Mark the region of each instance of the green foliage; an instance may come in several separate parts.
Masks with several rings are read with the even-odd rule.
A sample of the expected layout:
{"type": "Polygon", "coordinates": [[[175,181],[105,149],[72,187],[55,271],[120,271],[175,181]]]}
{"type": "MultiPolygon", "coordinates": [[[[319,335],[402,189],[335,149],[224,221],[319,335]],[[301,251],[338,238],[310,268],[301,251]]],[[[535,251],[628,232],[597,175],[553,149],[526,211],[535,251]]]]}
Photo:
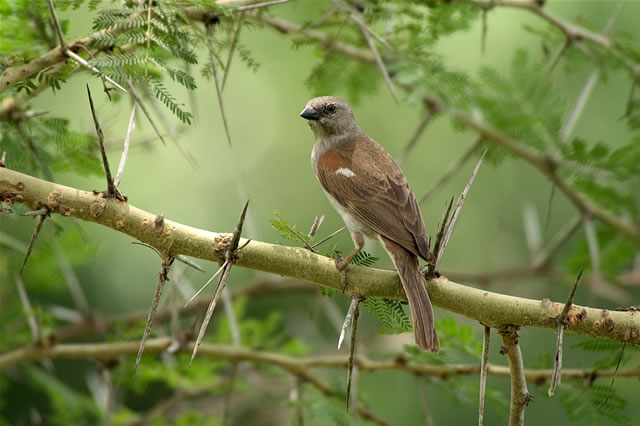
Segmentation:
{"type": "Polygon", "coordinates": [[[581,381],[562,382],[559,392],[561,402],[569,419],[578,422],[592,426],[596,426],[609,424],[622,425],[630,425],[634,423],[622,412],[627,405],[627,401],[618,394],[615,388],[609,389],[609,385],[600,385],[596,384],[586,385],[581,381]]]}
{"type": "Polygon", "coordinates": [[[389,299],[384,299],[369,297],[362,303],[369,313],[371,317],[376,317],[383,326],[378,331],[383,334],[395,334],[405,332],[412,330],[412,323],[410,317],[404,312],[403,303],[397,300],[389,299]]]}
{"type": "Polygon", "coordinates": [[[285,239],[293,242],[302,243],[306,247],[311,246],[313,239],[306,234],[297,230],[295,225],[290,225],[280,212],[273,212],[277,219],[270,219],[269,222],[274,229],[279,232],[280,236],[285,239]]]}

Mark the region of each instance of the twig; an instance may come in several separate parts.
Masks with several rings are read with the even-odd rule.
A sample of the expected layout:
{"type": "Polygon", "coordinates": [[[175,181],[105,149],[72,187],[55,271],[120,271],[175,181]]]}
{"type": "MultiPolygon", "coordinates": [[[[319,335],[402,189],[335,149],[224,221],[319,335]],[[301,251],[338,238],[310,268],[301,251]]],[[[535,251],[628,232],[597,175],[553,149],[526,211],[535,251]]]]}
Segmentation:
{"type": "Polygon", "coordinates": [[[271,1],[263,2],[251,5],[241,6],[229,10],[234,13],[240,12],[241,13],[246,11],[251,10],[273,6],[290,2],[291,0],[275,0],[271,1]]]}
{"type": "Polygon", "coordinates": [[[447,227],[443,236],[443,241],[436,256],[437,259],[441,259],[443,253],[447,245],[458,217],[460,211],[471,187],[480,168],[488,150],[486,148],[478,162],[468,182],[458,200],[447,227]]]}
{"type": "Polygon", "coordinates": [[[21,302],[23,306],[24,311],[32,336],[32,343],[37,344],[42,341],[42,336],[40,326],[36,318],[36,314],[32,307],[27,293],[21,278],[19,274],[14,274],[16,285],[21,302]]]}
{"type": "MultiPolygon", "coordinates": [[[[229,146],[231,147],[231,139],[227,121],[222,93],[219,76],[218,77],[217,61],[215,57],[214,52],[213,46],[210,40],[208,39],[208,46],[210,59],[213,78],[216,91],[222,120],[229,146]]],[[[211,27],[209,24],[207,27],[207,34],[208,38],[212,38],[212,32],[211,27]]]]}
{"type": "Polygon", "coordinates": [[[228,275],[235,260],[241,234],[249,202],[248,199],[244,206],[238,222],[235,229],[230,242],[225,250],[225,265],[223,268],[223,272],[213,297],[209,305],[193,348],[190,364],[191,365],[197,353],[198,349],[201,344],[209,322],[221,293],[225,287],[228,275]]]}
{"type": "Polygon", "coordinates": [[[145,95],[151,104],[151,106],[161,121],[177,147],[190,164],[195,168],[197,165],[197,161],[180,137],[174,126],[170,124],[171,122],[157,99],[149,93],[148,88],[143,88],[145,95]]]}
{"type": "Polygon", "coordinates": [[[326,237],[312,245],[311,248],[314,249],[323,243],[334,237],[336,235],[345,229],[346,229],[346,226],[344,226],[342,227],[330,234],[326,237]]]}
{"type": "Polygon", "coordinates": [[[450,179],[466,162],[482,143],[482,138],[477,138],[473,144],[469,146],[457,160],[451,164],[447,170],[435,181],[431,185],[420,199],[419,204],[423,203],[437,190],[442,187],[444,183],[450,179]]]}
{"type": "Polygon", "coordinates": [[[119,187],[120,182],[123,174],[126,163],[129,150],[132,132],[135,126],[135,113],[136,109],[134,104],[132,108],[131,114],[123,149],[120,161],[114,182],[115,187],[119,187]]]}
{"type": "Polygon", "coordinates": [[[239,39],[239,35],[243,25],[245,12],[240,12],[236,28],[234,30],[232,40],[230,45],[226,63],[224,68],[224,72],[222,80],[221,91],[224,91],[229,73],[230,68],[233,56],[239,39]]]}
{"type": "Polygon", "coordinates": [[[143,353],[145,349],[146,342],[150,333],[153,320],[155,316],[164,285],[168,278],[169,270],[175,258],[168,256],[163,258],[160,272],[158,278],[158,282],[152,303],[151,308],[150,308],[142,339],[140,343],[138,352],[135,363],[133,375],[135,375],[143,353]]]}
{"type": "MultiPolygon", "coordinates": [[[[33,249],[36,240],[40,232],[45,221],[49,216],[49,210],[45,208],[45,211],[38,215],[38,222],[35,228],[28,246],[20,271],[20,275],[23,273],[24,269],[33,249]]],[[[38,209],[41,211],[44,209],[38,209]]]]}
{"type": "Polygon", "coordinates": [[[621,351],[620,355],[616,364],[616,365],[612,378],[610,385],[607,392],[607,396],[604,402],[603,401],[603,406],[606,406],[610,397],[615,380],[615,379],[618,374],[619,369],[624,353],[626,346],[626,342],[624,342],[621,351]]]}
{"type": "Polygon", "coordinates": [[[392,96],[397,105],[399,103],[399,99],[383,60],[378,51],[368,30],[366,25],[363,20],[356,11],[352,11],[349,16],[358,26],[360,28],[361,32],[367,43],[369,48],[373,54],[377,65],[392,96]]]}
{"type": "Polygon", "coordinates": [[[96,131],[104,169],[107,182],[107,190],[105,195],[109,197],[114,197],[122,201],[126,201],[124,197],[117,188],[112,177],[109,164],[104,145],[104,136],[97,118],[89,86],[86,84],[90,107],[96,131]]]}
{"type": "Polygon", "coordinates": [[[201,272],[206,272],[203,268],[188,257],[183,255],[176,255],[176,260],[178,260],[183,263],[201,272]]]}
{"type": "Polygon", "coordinates": [[[424,132],[424,131],[434,115],[433,111],[427,110],[422,120],[418,125],[411,138],[404,149],[400,155],[398,159],[398,164],[403,164],[407,157],[410,152],[415,146],[424,132]]]}
{"type": "Polygon", "coordinates": [[[581,279],[584,270],[581,270],[578,275],[568,297],[567,301],[560,315],[556,318],[557,330],[556,350],[554,360],[554,364],[550,387],[548,391],[548,396],[550,397],[554,395],[556,387],[561,383],[562,365],[563,339],[563,335],[564,329],[567,324],[567,318],[572,306],[576,291],[581,279]]]}
{"type": "Polygon", "coordinates": [[[523,361],[519,343],[518,330],[518,326],[505,326],[500,329],[499,333],[502,338],[501,354],[507,355],[510,370],[511,388],[511,396],[509,422],[509,426],[524,426],[524,418],[525,408],[532,399],[532,396],[528,393],[524,371],[523,361]]]}
{"type": "Polygon", "coordinates": [[[479,399],[479,426],[483,426],[484,415],[485,407],[485,398],[486,384],[488,368],[488,360],[489,350],[491,331],[491,327],[484,326],[483,345],[482,356],[480,370],[479,399]]]}
{"type": "Polygon", "coordinates": [[[162,143],[166,145],[166,143],[159,129],[156,125],[150,113],[143,102],[143,100],[137,92],[133,86],[132,82],[129,80],[127,80],[127,84],[130,92],[134,99],[140,107],[149,122],[157,135],[160,139],[162,143]]]}

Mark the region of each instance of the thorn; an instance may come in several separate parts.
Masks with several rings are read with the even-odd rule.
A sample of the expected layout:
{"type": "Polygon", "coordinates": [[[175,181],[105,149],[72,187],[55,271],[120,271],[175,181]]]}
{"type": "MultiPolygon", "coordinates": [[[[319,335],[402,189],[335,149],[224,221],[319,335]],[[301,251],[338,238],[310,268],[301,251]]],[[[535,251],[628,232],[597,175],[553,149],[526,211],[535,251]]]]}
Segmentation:
{"type": "Polygon", "coordinates": [[[323,243],[334,237],[336,235],[347,228],[344,226],[339,229],[335,231],[329,235],[311,246],[312,249],[314,249],[323,243]]]}
{"type": "Polygon", "coordinates": [[[436,256],[436,259],[440,259],[447,245],[451,235],[458,216],[461,209],[469,191],[482,164],[488,150],[486,148],[478,162],[466,186],[459,198],[443,237],[443,241],[436,256]]]}
{"type": "Polygon", "coordinates": [[[190,362],[191,366],[200,346],[216,305],[221,293],[225,287],[227,278],[230,272],[232,266],[235,261],[241,234],[249,203],[248,199],[244,206],[234,232],[230,243],[225,251],[225,263],[221,268],[223,272],[213,297],[210,303],[199,331],[197,339],[194,346],[190,362]]]}
{"type": "Polygon", "coordinates": [[[557,333],[556,348],[554,360],[554,365],[551,378],[551,383],[548,392],[549,397],[553,396],[557,385],[561,383],[562,360],[563,344],[563,335],[564,329],[567,323],[567,318],[573,303],[574,298],[584,270],[583,268],[579,273],[571,290],[562,312],[556,319],[557,333]]]}
{"type": "Polygon", "coordinates": [[[413,149],[424,132],[424,131],[434,115],[431,110],[427,110],[426,113],[414,132],[414,133],[401,154],[400,155],[398,161],[399,164],[403,164],[411,150],[413,149]]]}
{"type": "Polygon", "coordinates": [[[325,215],[319,216],[316,215],[313,223],[308,234],[309,237],[313,238],[317,232],[317,231],[324,220],[325,219],[325,215]]]}
{"type": "Polygon", "coordinates": [[[0,159],[0,168],[6,168],[6,151],[3,151],[2,155],[0,159]]]}
{"type": "Polygon", "coordinates": [[[145,116],[151,125],[157,135],[163,144],[166,145],[166,143],[154,121],[150,113],[143,102],[141,98],[133,86],[130,80],[127,80],[127,84],[131,94],[142,110],[145,116]]]}
{"type": "Polygon", "coordinates": [[[357,296],[351,301],[356,300],[353,315],[350,344],[350,350],[348,362],[348,370],[346,404],[347,411],[348,411],[352,395],[351,394],[352,385],[355,391],[353,392],[355,400],[353,405],[357,405],[357,394],[356,385],[357,367],[355,363],[356,342],[359,313],[359,304],[362,298],[357,296]]]}
{"type": "Polygon", "coordinates": [[[23,283],[19,275],[15,274],[14,273],[14,277],[19,296],[23,306],[24,311],[32,336],[32,341],[35,345],[42,341],[42,337],[40,327],[36,318],[36,314],[33,310],[23,283]]]}
{"type": "Polygon", "coordinates": [[[206,272],[203,268],[188,257],[180,254],[175,256],[177,260],[201,272],[206,272]]]}
{"type": "Polygon", "coordinates": [[[107,191],[105,195],[109,197],[114,197],[122,201],[126,201],[114,184],[104,146],[104,136],[99,123],[94,106],[89,86],[90,85],[86,84],[90,107],[97,135],[104,169],[107,182],[107,191]]]}
{"type": "Polygon", "coordinates": [[[184,306],[185,308],[203,291],[208,285],[214,279],[218,276],[221,271],[225,269],[228,263],[226,260],[223,264],[211,278],[193,295],[187,302],[184,306]]]}
{"type": "Polygon", "coordinates": [[[47,208],[47,212],[38,216],[38,223],[37,223],[33,233],[24,258],[20,271],[20,275],[23,273],[24,269],[33,249],[36,240],[40,232],[45,221],[49,216],[47,208]]]}
{"type": "MultiPolygon", "coordinates": [[[[208,45],[210,57],[212,72],[214,79],[215,87],[216,91],[221,115],[223,123],[229,146],[231,148],[231,140],[224,105],[222,94],[222,91],[218,74],[217,65],[217,61],[214,52],[212,44],[209,39],[208,45]]],[[[207,26],[207,35],[212,38],[211,26],[207,26]]]]}
{"type": "Polygon", "coordinates": [[[156,314],[160,298],[161,297],[164,285],[167,280],[171,265],[174,261],[174,257],[165,257],[162,262],[161,268],[156,289],[143,334],[138,353],[136,358],[133,375],[135,375],[143,353],[148,337],[150,333],[153,320],[156,314]]]}
{"type": "Polygon", "coordinates": [[[127,159],[129,150],[132,132],[135,126],[135,103],[132,108],[130,119],[122,153],[116,176],[114,180],[114,184],[117,188],[120,183],[123,174],[127,159]]]}
{"type": "Polygon", "coordinates": [[[240,32],[242,28],[244,21],[244,12],[240,12],[237,25],[234,31],[233,36],[229,50],[222,80],[221,88],[221,92],[224,90],[229,73],[231,63],[239,37],[240,32]]]}
{"type": "Polygon", "coordinates": [[[346,334],[347,329],[351,323],[356,308],[360,302],[359,298],[355,296],[351,298],[351,302],[344,320],[339,337],[337,348],[339,351],[343,341],[346,334]]]}

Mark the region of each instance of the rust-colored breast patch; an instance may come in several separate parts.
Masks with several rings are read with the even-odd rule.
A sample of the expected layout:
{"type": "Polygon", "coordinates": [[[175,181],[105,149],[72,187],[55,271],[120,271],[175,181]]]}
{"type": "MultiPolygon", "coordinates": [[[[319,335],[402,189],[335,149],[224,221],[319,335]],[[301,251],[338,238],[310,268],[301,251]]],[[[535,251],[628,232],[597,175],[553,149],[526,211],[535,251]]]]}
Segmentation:
{"type": "Polygon", "coordinates": [[[345,167],[342,161],[336,151],[332,149],[328,149],[320,158],[318,164],[319,167],[330,172],[334,172],[339,169],[345,167]]]}

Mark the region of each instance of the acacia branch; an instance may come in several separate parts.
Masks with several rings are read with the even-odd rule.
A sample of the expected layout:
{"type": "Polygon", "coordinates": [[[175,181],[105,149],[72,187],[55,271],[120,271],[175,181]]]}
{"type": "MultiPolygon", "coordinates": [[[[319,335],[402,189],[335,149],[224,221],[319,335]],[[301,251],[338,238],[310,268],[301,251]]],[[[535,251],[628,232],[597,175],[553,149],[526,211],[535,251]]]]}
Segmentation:
{"type": "MultiPolygon", "coordinates": [[[[114,198],[105,198],[102,193],[87,192],[43,180],[4,168],[0,168],[0,200],[8,204],[21,203],[31,208],[46,206],[51,212],[103,225],[130,236],[170,256],[185,255],[218,262],[224,259],[225,253],[232,241],[232,234],[211,232],[167,220],[161,230],[154,227],[155,215],[114,198]]],[[[428,291],[434,305],[465,316],[495,329],[507,324],[556,329],[556,318],[564,308],[564,303],[528,299],[489,292],[457,284],[443,276],[429,280],[428,291]]],[[[303,248],[290,247],[242,239],[239,245],[237,266],[288,276],[336,289],[342,289],[341,273],[335,267],[333,259],[315,254],[303,248]]],[[[640,344],[640,317],[633,312],[611,311],[574,305],[568,315],[567,332],[640,344]]],[[[357,295],[401,300],[406,298],[396,272],[351,265],[350,270],[350,285],[346,292],[348,296],[357,295]]]]}
{"type": "MultiPolygon", "coordinates": [[[[57,344],[52,346],[30,345],[0,355],[0,371],[13,366],[49,359],[87,359],[108,361],[120,356],[136,356],[140,342],[134,341],[125,342],[57,344]]],[[[223,359],[234,362],[244,361],[271,364],[284,369],[295,375],[313,368],[347,368],[349,356],[293,357],[271,352],[254,350],[243,346],[202,343],[198,352],[201,357],[223,359]]],[[[449,379],[454,376],[479,374],[482,367],[478,364],[456,364],[440,365],[416,363],[401,357],[385,360],[371,360],[363,356],[356,356],[354,360],[360,371],[404,371],[415,374],[449,379]]],[[[593,380],[615,376],[633,378],[640,377],[640,367],[618,370],[616,375],[615,370],[579,369],[565,369],[562,374],[566,378],[593,380]]],[[[145,353],[163,353],[172,345],[172,337],[161,337],[147,340],[145,353]]],[[[523,369],[525,380],[535,383],[542,383],[552,376],[552,369],[523,369]]],[[[487,363],[487,374],[505,377],[510,375],[509,367],[487,363]]],[[[181,353],[190,354],[194,345],[190,343],[180,348],[181,353]]]]}

